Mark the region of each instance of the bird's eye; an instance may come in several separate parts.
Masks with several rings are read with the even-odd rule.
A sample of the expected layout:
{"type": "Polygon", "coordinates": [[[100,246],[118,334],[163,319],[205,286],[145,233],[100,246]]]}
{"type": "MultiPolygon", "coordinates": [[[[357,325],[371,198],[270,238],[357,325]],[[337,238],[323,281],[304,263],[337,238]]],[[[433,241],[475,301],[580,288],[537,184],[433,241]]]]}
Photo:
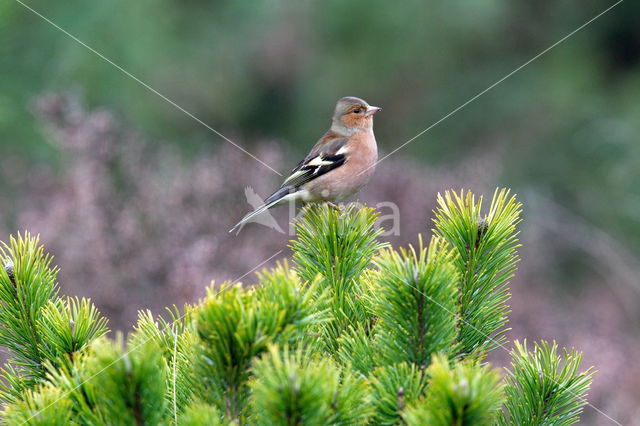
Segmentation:
{"type": "Polygon", "coordinates": [[[360,108],[357,108],[352,111],[352,112],[356,114],[358,114],[362,111],[361,110],[360,108]]]}

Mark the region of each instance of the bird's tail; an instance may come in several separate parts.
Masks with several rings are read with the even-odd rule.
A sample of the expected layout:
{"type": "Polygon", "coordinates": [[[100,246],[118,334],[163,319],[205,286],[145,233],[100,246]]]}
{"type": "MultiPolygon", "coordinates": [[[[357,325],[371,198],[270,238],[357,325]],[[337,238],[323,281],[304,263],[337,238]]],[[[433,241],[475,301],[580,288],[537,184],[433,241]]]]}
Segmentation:
{"type": "Polygon", "coordinates": [[[253,211],[244,216],[240,221],[229,230],[229,234],[234,231],[255,217],[269,209],[282,202],[285,197],[290,194],[290,188],[281,188],[265,200],[264,204],[257,208],[253,211]]]}

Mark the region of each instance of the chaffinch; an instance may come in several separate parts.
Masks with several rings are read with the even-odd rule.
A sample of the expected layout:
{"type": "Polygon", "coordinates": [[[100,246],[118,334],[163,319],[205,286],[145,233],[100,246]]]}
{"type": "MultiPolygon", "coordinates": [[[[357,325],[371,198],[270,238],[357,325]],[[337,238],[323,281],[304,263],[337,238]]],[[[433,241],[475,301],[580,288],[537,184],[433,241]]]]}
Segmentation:
{"type": "Polygon", "coordinates": [[[377,160],[377,147],[373,129],[373,115],[382,109],[371,105],[361,99],[356,97],[344,97],[337,102],[333,115],[331,127],[313,147],[308,155],[294,168],[278,190],[266,199],[263,204],[242,218],[229,232],[232,232],[256,216],[273,207],[290,201],[315,202],[339,202],[357,193],[369,180],[374,170],[377,160]]]}

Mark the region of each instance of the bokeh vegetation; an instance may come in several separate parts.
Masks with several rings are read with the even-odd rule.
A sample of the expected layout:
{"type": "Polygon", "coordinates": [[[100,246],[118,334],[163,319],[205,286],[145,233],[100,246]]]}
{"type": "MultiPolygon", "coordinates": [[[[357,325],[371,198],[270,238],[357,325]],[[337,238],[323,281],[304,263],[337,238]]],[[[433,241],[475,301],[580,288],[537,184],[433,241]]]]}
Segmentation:
{"type": "MultiPolygon", "coordinates": [[[[64,28],[223,133],[247,147],[266,136],[276,137],[301,155],[326,124],[333,101],[344,94],[356,94],[386,107],[376,128],[383,151],[390,151],[613,3],[601,1],[525,2],[455,0],[440,4],[411,1],[401,7],[381,0],[369,2],[366,7],[352,2],[218,1],[143,0],[133,3],[116,0],[105,2],[57,2],[34,1],[29,4],[64,28]]],[[[507,159],[501,178],[517,189],[534,185],[613,234],[638,253],[640,249],[638,218],[640,144],[637,144],[640,82],[640,30],[634,19],[640,12],[638,3],[626,1],[534,63],[407,147],[403,154],[418,157],[430,164],[458,161],[459,156],[497,150],[507,159]]],[[[90,105],[111,107],[144,132],[193,153],[225,142],[15,2],[0,5],[0,69],[0,157],[18,153],[44,162],[56,157],[28,107],[35,94],[52,89],[76,89],[90,105]]]]}

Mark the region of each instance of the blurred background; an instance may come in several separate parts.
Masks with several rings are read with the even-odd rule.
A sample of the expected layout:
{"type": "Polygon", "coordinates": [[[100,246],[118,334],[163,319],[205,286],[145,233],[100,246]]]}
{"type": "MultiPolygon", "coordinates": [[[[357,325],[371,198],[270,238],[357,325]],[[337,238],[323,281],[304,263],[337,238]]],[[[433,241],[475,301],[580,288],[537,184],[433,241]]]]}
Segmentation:
{"type": "MultiPolygon", "coordinates": [[[[197,301],[211,280],[239,279],[254,283],[253,271],[289,257],[286,235],[251,224],[237,237],[226,232],[249,208],[243,190],[248,185],[264,198],[282,181],[280,177],[14,0],[0,3],[0,240],[22,229],[38,234],[61,268],[60,284],[65,294],[91,297],[116,329],[130,329],[140,308],[162,313],[165,305],[197,301]]],[[[372,205],[390,200],[400,207],[400,235],[387,239],[396,246],[416,241],[419,232],[428,234],[437,191],[465,188],[490,196],[497,185],[511,188],[525,204],[520,271],[512,283],[511,339],[556,339],[559,345],[584,350],[584,367],[595,365],[598,371],[589,399],[598,408],[621,424],[639,424],[640,327],[640,3],[627,0],[379,164],[374,180],[358,197],[372,205]]],[[[407,1],[402,4],[380,0],[364,2],[148,0],[64,1],[29,0],[28,5],[283,174],[292,168],[326,129],[335,100],[346,95],[360,96],[385,110],[376,117],[376,136],[384,156],[613,4],[609,1],[584,0],[515,2],[504,0],[407,1]]],[[[583,417],[585,424],[616,424],[588,406],[583,417]]],[[[499,350],[491,357],[496,365],[506,365],[507,352],[499,350]]],[[[287,208],[273,214],[286,230],[287,208]]]]}

